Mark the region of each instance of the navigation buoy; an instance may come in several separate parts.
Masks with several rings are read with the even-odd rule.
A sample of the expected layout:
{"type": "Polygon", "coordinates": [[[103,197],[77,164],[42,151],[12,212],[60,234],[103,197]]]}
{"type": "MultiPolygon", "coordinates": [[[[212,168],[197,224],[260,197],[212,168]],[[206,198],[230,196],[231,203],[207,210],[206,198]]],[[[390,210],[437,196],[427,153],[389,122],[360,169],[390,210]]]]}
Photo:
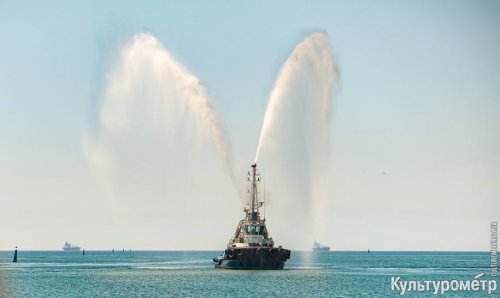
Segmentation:
{"type": "Polygon", "coordinates": [[[13,262],[17,262],[18,254],[17,247],[16,245],[13,259],[13,262]]]}

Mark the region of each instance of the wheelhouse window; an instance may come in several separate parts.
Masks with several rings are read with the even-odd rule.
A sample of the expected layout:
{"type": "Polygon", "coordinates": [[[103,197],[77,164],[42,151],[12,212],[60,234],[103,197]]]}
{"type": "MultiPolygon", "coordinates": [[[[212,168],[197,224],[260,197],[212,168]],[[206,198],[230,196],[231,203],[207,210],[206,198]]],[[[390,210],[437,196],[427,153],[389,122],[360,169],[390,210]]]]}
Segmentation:
{"type": "Polygon", "coordinates": [[[245,225],[245,231],[247,235],[263,235],[264,231],[264,226],[256,225],[245,225]]]}

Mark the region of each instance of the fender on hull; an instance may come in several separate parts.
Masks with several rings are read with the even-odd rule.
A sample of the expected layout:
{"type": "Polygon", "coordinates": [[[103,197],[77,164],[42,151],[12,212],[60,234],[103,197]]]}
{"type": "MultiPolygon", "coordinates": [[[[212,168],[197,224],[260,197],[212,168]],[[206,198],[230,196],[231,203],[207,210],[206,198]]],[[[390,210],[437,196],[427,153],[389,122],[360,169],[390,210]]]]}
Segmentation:
{"type": "Polygon", "coordinates": [[[285,263],[290,257],[290,250],[286,249],[270,248],[241,248],[236,250],[230,249],[226,250],[223,257],[217,260],[215,267],[225,269],[251,269],[280,270],[284,268],[285,263]]]}

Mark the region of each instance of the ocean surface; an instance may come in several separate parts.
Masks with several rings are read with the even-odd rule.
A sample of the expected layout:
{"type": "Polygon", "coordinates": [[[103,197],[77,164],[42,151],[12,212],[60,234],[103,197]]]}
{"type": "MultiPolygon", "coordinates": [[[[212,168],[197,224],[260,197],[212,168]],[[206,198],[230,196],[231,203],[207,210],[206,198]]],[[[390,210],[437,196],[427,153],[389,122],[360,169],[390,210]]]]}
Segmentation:
{"type": "Polygon", "coordinates": [[[486,273],[481,279],[492,279],[490,271],[490,256],[488,252],[327,252],[316,253],[292,251],[292,256],[282,271],[238,270],[215,269],[211,259],[221,252],[216,251],[86,251],[86,256],[79,252],[47,251],[19,251],[18,263],[12,263],[13,251],[1,251],[0,256],[0,297],[408,297],[500,297],[498,289],[489,296],[487,291],[448,291],[434,296],[434,290],[401,294],[399,290],[391,290],[391,277],[399,277],[403,280],[473,280],[479,273],[486,273]]]}

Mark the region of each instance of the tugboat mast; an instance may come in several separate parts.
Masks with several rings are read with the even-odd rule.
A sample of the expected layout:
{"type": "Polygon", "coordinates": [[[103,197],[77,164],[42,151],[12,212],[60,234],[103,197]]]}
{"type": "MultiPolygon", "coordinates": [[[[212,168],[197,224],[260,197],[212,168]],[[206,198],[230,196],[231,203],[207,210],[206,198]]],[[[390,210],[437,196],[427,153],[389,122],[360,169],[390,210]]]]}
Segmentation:
{"type": "Polygon", "coordinates": [[[259,219],[259,214],[258,209],[260,206],[258,201],[257,188],[257,182],[256,163],[255,163],[251,165],[252,169],[252,174],[251,172],[252,177],[251,190],[251,211],[249,220],[255,221],[259,219]]]}

